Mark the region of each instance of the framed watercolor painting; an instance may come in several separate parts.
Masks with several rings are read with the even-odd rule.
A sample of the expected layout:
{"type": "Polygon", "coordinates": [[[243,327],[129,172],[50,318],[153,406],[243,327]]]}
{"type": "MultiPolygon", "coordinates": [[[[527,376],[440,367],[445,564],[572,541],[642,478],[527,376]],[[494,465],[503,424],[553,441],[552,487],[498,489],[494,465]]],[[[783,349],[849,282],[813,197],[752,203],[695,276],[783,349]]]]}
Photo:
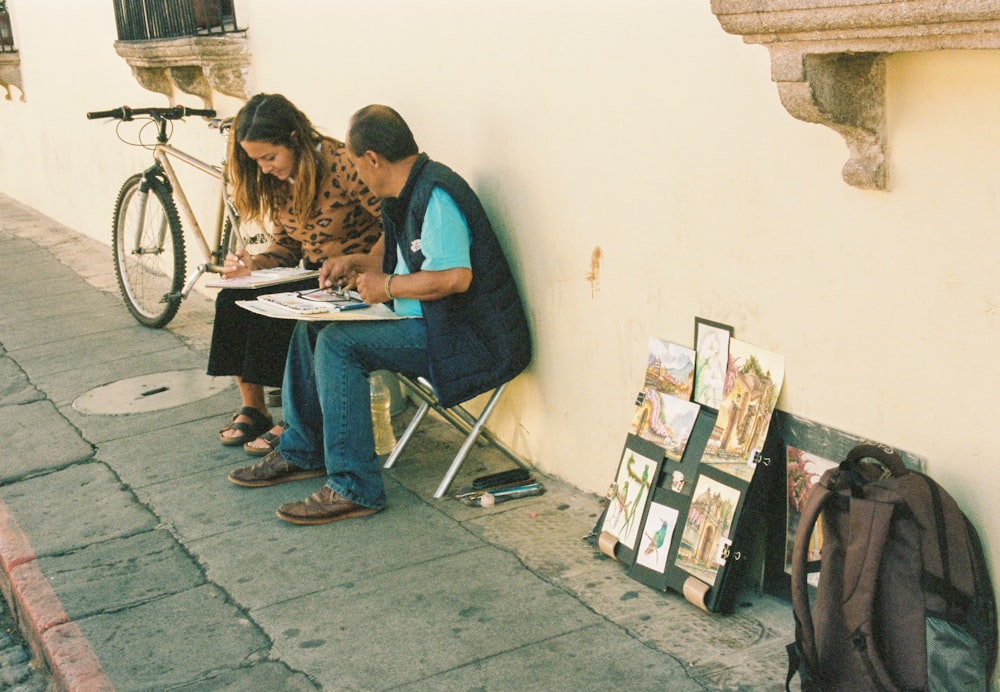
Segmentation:
{"type": "Polygon", "coordinates": [[[709,408],[718,409],[722,397],[728,361],[729,342],[733,333],[733,327],[696,317],[695,326],[695,362],[693,386],[693,401],[709,408]]]}

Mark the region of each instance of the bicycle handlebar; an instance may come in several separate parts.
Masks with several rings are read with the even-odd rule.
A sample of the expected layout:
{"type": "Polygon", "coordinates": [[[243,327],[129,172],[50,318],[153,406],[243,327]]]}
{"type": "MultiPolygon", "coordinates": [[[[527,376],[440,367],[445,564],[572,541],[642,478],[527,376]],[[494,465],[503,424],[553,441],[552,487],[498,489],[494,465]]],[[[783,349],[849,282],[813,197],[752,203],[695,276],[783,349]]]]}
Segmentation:
{"type": "Polygon", "coordinates": [[[182,106],[166,107],[131,108],[127,105],[112,110],[90,112],[86,114],[87,119],[113,118],[124,121],[130,121],[135,116],[149,115],[156,119],[176,120],[189,116],[200,116],[208,118],[215,117],[216,111],[209,109],[193,109],[182,106]]]}

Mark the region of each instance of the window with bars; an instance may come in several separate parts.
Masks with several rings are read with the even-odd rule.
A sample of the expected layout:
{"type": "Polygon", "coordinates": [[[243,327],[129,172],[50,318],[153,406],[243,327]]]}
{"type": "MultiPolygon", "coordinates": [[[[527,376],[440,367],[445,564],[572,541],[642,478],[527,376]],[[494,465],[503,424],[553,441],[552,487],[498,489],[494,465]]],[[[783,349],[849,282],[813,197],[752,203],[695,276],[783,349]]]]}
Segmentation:
{"type": "Polygon", "coordinates": [[[14,44],[9,14],[7,10],[6,0],[0,0],[0,52],[5,53],[11,53],[16,51],[14,44]]]}
{"type": "Polygon", "coordinates": [[[216,35],[244,31],[237,27],[233,0],[113,0],[119,41],[143,41],[160,39],[216,35]]]}

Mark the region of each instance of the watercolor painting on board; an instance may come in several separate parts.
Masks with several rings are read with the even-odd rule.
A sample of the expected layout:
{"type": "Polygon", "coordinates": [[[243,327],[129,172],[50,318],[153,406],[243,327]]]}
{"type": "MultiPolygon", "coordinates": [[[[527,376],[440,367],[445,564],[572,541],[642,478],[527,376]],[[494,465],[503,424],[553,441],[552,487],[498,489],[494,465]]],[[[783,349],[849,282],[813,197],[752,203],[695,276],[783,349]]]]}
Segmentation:
{"type": "MultiPolygon", "coordinates": [[[[784,569],[785,573],[791,574],[792,552],[799,521],[811,491],[825,471],[837,467],[839,463],[818,456],[789,445],[786,449],[787,483],[787,515],[784,569]]],[[[819,561],[822,544],[822,522],[817,522],[811,538],[807,555],[807,561],[819,561]]],[[[807,575],[807,581],[814,586],[818,586],[819,572],[807,575]]]]}
{"type": "Polygon", "coordinates": [[[654,337],[649,337],[649,351],[645,375],[644,388],[658,391],[685,400],[691,399],[694,382],[695,353],[693,349],[654,337]]]}
{"type": "Polygon", "coordinates": [[[739,491],[702,474],[698,480],[681,537],[676,560],[676,565],[710,586],[714,585],[720,567],[725,564],[727,549],[731,543],[730,530],[741,495],[739,491]]]}
{"type": "Polygon", "coordinates": [[[636,559],[636,563],[662,574],[665,570],[667,558],[670,551],[674,531],[677,525],[679,510],[653,501],[650,505],[639,546],[636,559]]]}
{"type": "Polygon", "coordinates": [[[702,457],[702,461],[745,481],[751,480],[756,466],[758,454],[762,450],[775,406],[779,396],[784,375],[784,358],[780,355],[731,338],[725,384],[716,422],[702,457]]]}
{"type": "Polygon", "coordinates": [[[614,483],[609,494],[610,499],[602,526],[600,531],[612,534],[620,543],[630,550],[634,550],[642,519],[652,486],[656,481],[663,458],[649,458],[626,445],[614,483]]]}
{"type": "Polygon", "coordinates": [[[644,390],[642,401],[638,406],[629,431],[663,448],[667,458],[676,461],[680,461],[688,442],[700,409],[698,404],[669,395],[648,387],[644,390]]]}

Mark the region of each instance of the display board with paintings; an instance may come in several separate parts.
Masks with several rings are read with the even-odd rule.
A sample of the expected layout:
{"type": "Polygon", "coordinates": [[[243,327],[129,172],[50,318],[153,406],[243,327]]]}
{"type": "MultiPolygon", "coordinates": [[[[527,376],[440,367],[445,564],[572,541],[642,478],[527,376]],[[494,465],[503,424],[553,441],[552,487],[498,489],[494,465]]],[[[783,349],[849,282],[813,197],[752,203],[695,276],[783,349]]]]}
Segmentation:
{"type": "Polygon", "coordinates": [[[695,343],[705,348],[705,352],[651,337],[643,386],[608,497],[609,503],[599,527],[598,547],[606,554],[625,564],[631,576],[655,589],[679,591],[694,604],[712,613],[731,609],[741,571],[752,552],[763,553],[766,496],[773,484],[765,476],[780,469],[766,461],[776,442],[769,437],[770,424],[783,380],[784,364],[781,356],[731,338],[732,328],[697,318],[695,343]]]}

